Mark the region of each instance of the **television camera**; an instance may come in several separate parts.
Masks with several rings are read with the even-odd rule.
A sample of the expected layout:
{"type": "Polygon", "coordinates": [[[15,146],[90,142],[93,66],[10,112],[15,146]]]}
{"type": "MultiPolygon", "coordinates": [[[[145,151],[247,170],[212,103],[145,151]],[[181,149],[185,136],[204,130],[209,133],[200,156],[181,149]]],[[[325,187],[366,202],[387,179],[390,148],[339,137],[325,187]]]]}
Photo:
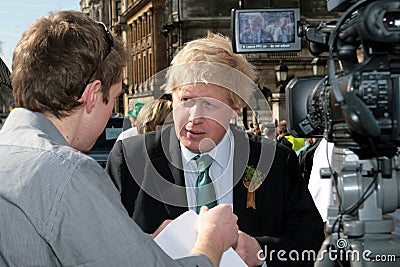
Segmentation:
{"type": "Polygon", "coordinates": [[[324,137],[335,145],[332,168],[320,171],[324,177],[333,178],[333,193],[335,205],[328,209],[328,230],[330,234],[321,248],[316,266],[398,266],[400,259],[400,237],[390,234],[393,229],[393,221],[384,214],[400,208],[400,183],[398,149],[400,142],[400,1],[392,0],[367,0],[353,1],[327,0],[328,11],[344,12],[336,24],[322,23],[316,27],[301,22],[298,31],[298,35],[309,42],[309,50],[314,56],[328,56],[328,73],[327,77],[313,76],[296,78],[289,82],[286,88],[287,120],[289,132],[298,137],[324,137]]]}

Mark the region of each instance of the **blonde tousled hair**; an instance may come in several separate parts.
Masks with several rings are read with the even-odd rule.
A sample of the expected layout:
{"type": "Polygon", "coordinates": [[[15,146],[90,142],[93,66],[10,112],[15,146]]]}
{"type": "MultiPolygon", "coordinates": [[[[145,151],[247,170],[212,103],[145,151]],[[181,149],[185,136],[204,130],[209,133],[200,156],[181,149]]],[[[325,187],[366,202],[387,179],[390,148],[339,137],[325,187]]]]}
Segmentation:
{"type": "Polygon", "coordinates": [[[253,81],[257,79],[257,74],[254,68],[246,59],[243,54],[234,54],[231,42],[229,38],[219,34],[208,33],[207,37],[194,40],[187,43],[176,55],[172,61],[167,76],[167,92],[172,93],[176,90],[184,87],[184,85],[198,82],[205,83],[213,83],[219,85],[227,90],[227,95],[234,108],[240,108],[244,107],[254,89],[255,85],[253,81]]]}

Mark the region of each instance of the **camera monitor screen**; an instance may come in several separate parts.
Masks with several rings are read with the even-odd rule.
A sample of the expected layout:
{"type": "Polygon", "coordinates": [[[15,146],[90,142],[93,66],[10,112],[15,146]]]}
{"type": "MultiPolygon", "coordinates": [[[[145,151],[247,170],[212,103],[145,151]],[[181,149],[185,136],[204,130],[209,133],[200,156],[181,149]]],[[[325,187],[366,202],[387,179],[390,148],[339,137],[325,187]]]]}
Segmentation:
{"type": "Polygon", "coordinates": [[[282,9],[232,9],[232,33],[233,50],[237,53],[271,52],[286,51],[297,51],[301,50],[301,43],[300,39],[297,35],[297,25],[300,19],[300,12],[299,8],[286,8],[282,9]]]}

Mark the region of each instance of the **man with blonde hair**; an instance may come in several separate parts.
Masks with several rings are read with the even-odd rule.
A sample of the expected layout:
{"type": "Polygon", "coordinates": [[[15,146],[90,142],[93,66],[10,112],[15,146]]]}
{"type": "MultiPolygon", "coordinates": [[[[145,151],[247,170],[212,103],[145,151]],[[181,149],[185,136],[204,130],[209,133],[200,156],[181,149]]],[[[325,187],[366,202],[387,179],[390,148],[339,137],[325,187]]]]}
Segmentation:
{"type": "Polygon", "coordinates": [[[300,256],[303,250],[318,251],[324,238],[322,221],[304,182],[300,176],[297,158],[293,151],[262,137],[245,133],[230,126],[230,121],[237,116],[240,109],[250,103],[257,87],[252,80],[256,78],[256,71],[243,55],[233,53],[230,39],[217,34],[209,34],[206,38],[197,39],[188,43],[176,54],[166,75],[166,91],[172,93],[174,126],[117,142],[110,154],[106,169],[121,193],[121,199],[128,212],[145,232],[152,233],[164,220],[173,219],[188,210],[198,211],[201,206],[206,206],[212,210],[223,204],[231,204],[234,212],[238,217],[239,237],[234,248],[247,265],[252,266],[262,265],[266,260],[268,267],[281,266],[312,266],[314,262],[305,260],[291,261],[286,253],[286,261],[276,257],[271,250],[287,253],[295,249],[300,256]],[[133,151],[141,151],[145,157],[138,159],[133,151]]]}
{"type": "Polygon", "coordinates": [[[155,243],[150,235],[144,234],[138,226],[127,214],[120,201],[119,195],[109,177],[95,160],[80,152],[89,150],[103,130],[112,112],[114,100],[122,93],[122,71],[126,54],[122,41],[111,34],[104,24],[94,21],[84,14],[76,11],[60,11],[38,19],[25,31],[15,49],[13,59],[12,84],[16,107],[10,114],[0,132],[0,153],[7,159],[0,162],[0,209],[1,217],[0,266],[196,266],[218,266],[222,253],[236,242],[238,235],[237,219],[228,204],[212,210],[202,209],[197,222],[198,239],[189,257],[173,260],[155,243]]]}

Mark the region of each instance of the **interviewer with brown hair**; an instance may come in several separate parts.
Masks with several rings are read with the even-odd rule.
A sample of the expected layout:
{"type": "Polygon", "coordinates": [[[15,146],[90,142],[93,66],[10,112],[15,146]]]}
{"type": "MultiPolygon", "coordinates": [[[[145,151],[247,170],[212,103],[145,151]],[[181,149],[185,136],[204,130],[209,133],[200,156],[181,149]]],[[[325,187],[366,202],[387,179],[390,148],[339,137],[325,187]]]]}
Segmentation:
{"type": "Polygon", "coordinates": [[[129,217],[121,203],[119,194],[109,177],[95,160],[80,152],[89,150],[103,130],[112,112],[114,100],[122,93],[122,71],[126,57],[122,41],[112,35],[102,23],[95,22],[86,15],[76,11],[62,11],[37,19],[23,34],[14,51],[11,77],[16,108],[11,112],[0,132],[0,153],[4,158],[0,163],[0,237],[0,266],[218,266],[222,253],[236,242],[238,235],[237,219],[228,205],[210,210],[204,208],[200,214],[197,223],[198,239],[191,252],[192,256],[175,260],[166,255],[148,234],[143,233],[136,223],[129,217]]]}

